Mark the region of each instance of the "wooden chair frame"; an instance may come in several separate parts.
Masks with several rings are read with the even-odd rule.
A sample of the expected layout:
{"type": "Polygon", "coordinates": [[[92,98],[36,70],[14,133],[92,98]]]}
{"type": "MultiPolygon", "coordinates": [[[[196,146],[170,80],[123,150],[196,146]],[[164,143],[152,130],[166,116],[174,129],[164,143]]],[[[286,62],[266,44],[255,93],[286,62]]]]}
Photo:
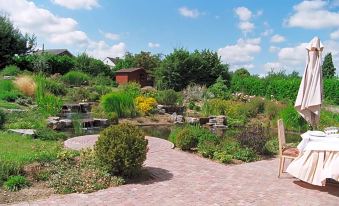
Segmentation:
{"type": "Polygon", "coordinates": [[[279,179],[282,173],[287,173],[284,171],[285,163],[286,159],[292,159],[292,160],[296,158],[297,157],[287,155],[283,155],[283,150],[286,148],[287,144],[286,146],[285,130],[284,126],[283,121],[284,120],[280,119],[278,121],[278,132],[279,150],[279,173],[278,175],[279,179]]]}

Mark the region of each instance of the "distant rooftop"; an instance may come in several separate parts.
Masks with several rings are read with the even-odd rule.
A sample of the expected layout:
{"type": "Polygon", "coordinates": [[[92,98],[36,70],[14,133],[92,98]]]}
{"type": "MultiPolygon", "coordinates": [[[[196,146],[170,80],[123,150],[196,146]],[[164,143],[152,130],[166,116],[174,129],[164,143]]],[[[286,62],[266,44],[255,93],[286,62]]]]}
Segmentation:
{"type": "Polygon", "coordinates": [[[108,59],[115,64],[116,64],[117,60],[119,60],[119,59],[117,56],[116,58],[110,57],[105,57],[108,59]]]}
{"type": "Polygon", "coordinates": [[[123,69],[117,70],[116,73],[128,73],[140,70],[145,70],[142,68],[125,68],[123,69]]]}
{"type": "Polygon", "coordinates": [[[64,55],[73,56],[72,52],[71,54],[67,49],[47,49],[43,50],[39,50],[33,53],[39,54],[46,53],[58,55],[64,55]]]}

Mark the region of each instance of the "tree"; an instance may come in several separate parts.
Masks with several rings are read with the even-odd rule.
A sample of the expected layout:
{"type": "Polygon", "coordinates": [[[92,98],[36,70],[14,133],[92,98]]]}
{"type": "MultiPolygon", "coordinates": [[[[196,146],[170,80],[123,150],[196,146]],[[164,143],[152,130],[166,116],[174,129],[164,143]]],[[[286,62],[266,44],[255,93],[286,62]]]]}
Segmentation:
{"type": "Polygon", "coordinates": [[[112,76],[112,72],[109,66],[104,64],[103,62],[97,59],[93,58],[89,56],[85,53],[84,53],[76,57],[75,65],[75,69],[86,73],[91,75],[96,76],[100,74],[102,74],[106,76],[112,76]]]}
{"type": "Polygon", "coordinates": [[[226,80],[229,80],[228,65],[223,65],[217,53],[207,50],[199,51],[197,50],[192,53],[184,49],[180,48],[175,50],[164,58],[159,67],[156,71],[156,75],[157,85],[160,89],[173,89],[179,91],[183,89],[190,84],[194,83],[196,84],[209,86],[212,85],[219,76],[226,80]]]}
{"type": "Polygon", "coordinates": [[[239,68],[241,69],[237,69],[236,72],[235,70],[233,75],[239,77],[246,77],[250,76],[250,74],[247,69],[243,68],[239,68]]]}
{"type": "Polygon", "coordinates": [[[333,54],[329,53],[325,55],[324,61],[322,67],[323,77],[326,78],[331,78],[335,76],[336,67],[335,69],[332,59],[332,55],[333,54]]]}
{"type": "Polygon", "coordinates": [[[226,85],[226,81],[220,76],[219,76],[214,84],[209,87],[208,90],[208,91],[212,93],[215,98],[217,98],[228,99],[230,96],[230,92],[227,86],[226,85]]]}
{"type": "Polygon", "coordinates": [[[30,36],[27,34],[22,34],[19,29],[15,28],[14,27],[11,21],[5,16],[0,16],[0,68],[10,63],[10,62],[14,55],[18,55],[25,54],[29,52],[35,47],[36,43],[36,39],[34,35],[30,36]]]}
{"type": "Polygon", "coordinates": [[[140,53],[136,54],[126,53],[124,58],[118,60],[113,70],[117,70],[125,68],[139,67],[145,69],[149,74],[153,75],[154,73],[155,68],[159,67],[161,61],[160,56],[159,54],[153,54],[149,52],[147,52],[141,51],[140,53]]]}

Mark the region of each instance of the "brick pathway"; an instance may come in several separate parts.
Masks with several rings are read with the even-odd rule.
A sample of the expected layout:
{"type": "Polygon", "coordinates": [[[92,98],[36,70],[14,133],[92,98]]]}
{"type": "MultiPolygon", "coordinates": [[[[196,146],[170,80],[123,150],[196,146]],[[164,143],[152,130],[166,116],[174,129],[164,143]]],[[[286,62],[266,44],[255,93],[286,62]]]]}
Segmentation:
{"type": "Polygon", "coordinates": [[[339,188],[329,186],[325,188],[315,187],[308,185],[286,175],[280,179],[277,178],[278,161],[274,159],[239,165],[224,165],[184,152],[175,149],[171,149],[171,144],[165,140],[149,137],[149,145],[150,149],[145,165],[153,175],[154,180],[141,183],[129,184],[114,188],[111,188],[88,194],[55,195],[46,199],[33,202],[26,202],[18,204],[20,205],[46,205],[50,206],[57,205],[124,205],[128,206],[137,205],[231,205],[339,205],[339,188]]]}

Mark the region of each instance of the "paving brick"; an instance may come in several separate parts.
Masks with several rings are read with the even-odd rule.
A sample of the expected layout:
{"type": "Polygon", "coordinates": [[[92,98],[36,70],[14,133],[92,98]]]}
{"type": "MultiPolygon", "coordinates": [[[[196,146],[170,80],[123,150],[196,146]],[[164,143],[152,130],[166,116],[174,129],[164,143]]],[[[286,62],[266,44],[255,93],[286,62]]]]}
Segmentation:
{"type": "MultiPolygon", "coordinates": [[[[18,205],[94,205],[138,205],[192,205],[196,206],[203,205],[282,205],[339,205],[339,188],[334,186],[318,187],[304,183],[286,174],[280,179],[277,178],[278,170],[278,159],[273,159],[238,165],[223,165],[207,159],[202,158],[196,155],[180,151],[176,149],[171,149],[172,144],[164,140],[152,137],[148,137],[149,141],[149,151],[145,165],[154,176],[153,180],[146,182],[125,185],[107,189],[88,194],[55,195],[48,198],[31,202],[23,202],[18,205]]],[[[86,142],[92,142],[88,138],[86,142]]]]}

